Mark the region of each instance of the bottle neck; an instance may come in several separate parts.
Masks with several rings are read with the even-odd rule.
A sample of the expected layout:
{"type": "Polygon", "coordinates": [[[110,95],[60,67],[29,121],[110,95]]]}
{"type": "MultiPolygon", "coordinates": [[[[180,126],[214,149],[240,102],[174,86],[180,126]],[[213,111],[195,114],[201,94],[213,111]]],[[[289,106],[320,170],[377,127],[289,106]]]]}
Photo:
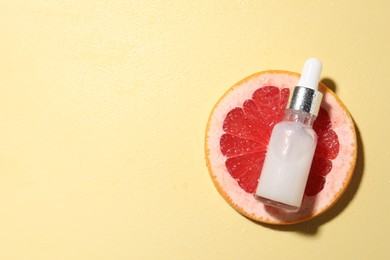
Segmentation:
{"type": "Polygon", "coordinates": [[[284,121],[297,122],[304,124],[308,126],[312,127],[314,122],[316,118],[317,117],[312,114],[308,113],[301,110],[298,110],[286,109],[286,113],[284,119],[284,121]]]}

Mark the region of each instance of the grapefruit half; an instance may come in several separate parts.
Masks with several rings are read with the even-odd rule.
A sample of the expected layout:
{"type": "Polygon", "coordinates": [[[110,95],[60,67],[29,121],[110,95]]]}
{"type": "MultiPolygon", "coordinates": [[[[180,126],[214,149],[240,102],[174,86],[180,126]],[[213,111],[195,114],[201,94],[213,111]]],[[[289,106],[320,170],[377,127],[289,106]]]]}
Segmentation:
{"type": "Polygon", "coordinates": [[[270,136],[274,125],[283,119],[290,91],[298,82],[300,74],[292,72],[271,70],[257,73],[242,80],[229,89],[220,99],[214,107],[210,115],[207,125],[205,139],[205,147],[206,163],[215,186],[224,199],[236,210],[243,215],[256,221],[272,224],[291,224],[305,221],[321,214],[331,207],[341,196],[346,189],[351,180],[356,162],[357,150],[356,134],[353,121],[345,106],[341,101],[331,90],[320,82],[319,89],[324,95],[319,114],[313,126],[318,136],[318,143],[306,187],[301,209],[296,213],[289,213],[279,209],[267,206],[255,199],[254,195],[263,164],[270,136]]]}

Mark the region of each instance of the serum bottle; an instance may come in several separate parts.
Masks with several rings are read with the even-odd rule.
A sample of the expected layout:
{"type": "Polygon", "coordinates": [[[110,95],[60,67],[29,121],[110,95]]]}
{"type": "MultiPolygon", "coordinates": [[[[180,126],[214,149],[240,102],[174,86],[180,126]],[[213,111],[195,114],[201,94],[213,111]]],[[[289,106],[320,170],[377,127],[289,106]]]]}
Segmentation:
{"type": "Polygon", "coordinates": [[[317,59],[311,58],[305,62],[301,77],[298,84],[293,90],[288,103],[284,120],[274,126],[270,139],[267,152],[255,195],[256,198],[266,204],[283,209],[290,212],[295,212],[299,211],[317,143],[317,136],[312,127],[315,120],[318,114],[323,95],[318,90],[318,85],[322,67],[321,63],[317,59]]]}

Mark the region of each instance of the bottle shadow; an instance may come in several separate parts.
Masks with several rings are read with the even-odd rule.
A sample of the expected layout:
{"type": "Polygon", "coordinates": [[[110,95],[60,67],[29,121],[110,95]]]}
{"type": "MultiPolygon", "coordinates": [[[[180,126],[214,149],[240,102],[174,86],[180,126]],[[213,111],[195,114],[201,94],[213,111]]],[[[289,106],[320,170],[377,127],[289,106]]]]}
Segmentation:
{"type": "Polygon", "coordinates": [[[336,85],[334,81],[332,79],[328,78],[323,78],[320,82],[322,83],[335,93],[336,93],[336,85]]]}
{"type": "MultiPolygon", "coordinates": [[[[310,236],[314,236],[319,232],[319,227],[328,222],[332,220],[340,214],[350,203],[353,199],[357,192],[361,183],[363,177],[364,167],[364,147],[359,128],[355,121],[354,122],[356,132],[357,144],[357,156],[356,163],[353,176],[351,181],[348,187],[344,193],[341,197],[338,202],[323,214],[309,221],[301,223],[289,225],[274,225],[262,223],[250,220],[255,223],[274,230],[292,232],[296,232],[305,235],[310,236]]],[[[324,84],[334,92],[336,89],[336,85],[333,80],[326,78],[321,81],[324,84]]]]}

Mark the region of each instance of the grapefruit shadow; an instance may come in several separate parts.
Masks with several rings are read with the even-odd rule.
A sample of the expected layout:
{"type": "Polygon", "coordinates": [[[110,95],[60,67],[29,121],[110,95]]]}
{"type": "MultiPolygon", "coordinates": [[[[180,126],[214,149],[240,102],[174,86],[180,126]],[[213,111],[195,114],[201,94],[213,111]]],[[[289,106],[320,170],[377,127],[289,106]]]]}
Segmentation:
{"type": "MultiPolygon", "coordinates": [[[[317,234],[320,226],[332,220],[340,214],[349,204],[352,200],[356,194],[359,188],[360,184],[362,180],[364,169],[364,147],[360,132],[358,126],[354,120],[355,130],[356,130],[357,146],[357,158],[354,173],[351,181],[348,187],[344,193],[338,201],[331,208],[321,215],[309,221],[296,224],[288,225],[273,225],[252,221],[263,226],[274,230],[292,232],[296,232],[304,235],[313,236],[317,234]]],[[[334,92],[336,89],[336,85],[333,80],[326,78],[320,81],[324,84],[334,92]]]]}

